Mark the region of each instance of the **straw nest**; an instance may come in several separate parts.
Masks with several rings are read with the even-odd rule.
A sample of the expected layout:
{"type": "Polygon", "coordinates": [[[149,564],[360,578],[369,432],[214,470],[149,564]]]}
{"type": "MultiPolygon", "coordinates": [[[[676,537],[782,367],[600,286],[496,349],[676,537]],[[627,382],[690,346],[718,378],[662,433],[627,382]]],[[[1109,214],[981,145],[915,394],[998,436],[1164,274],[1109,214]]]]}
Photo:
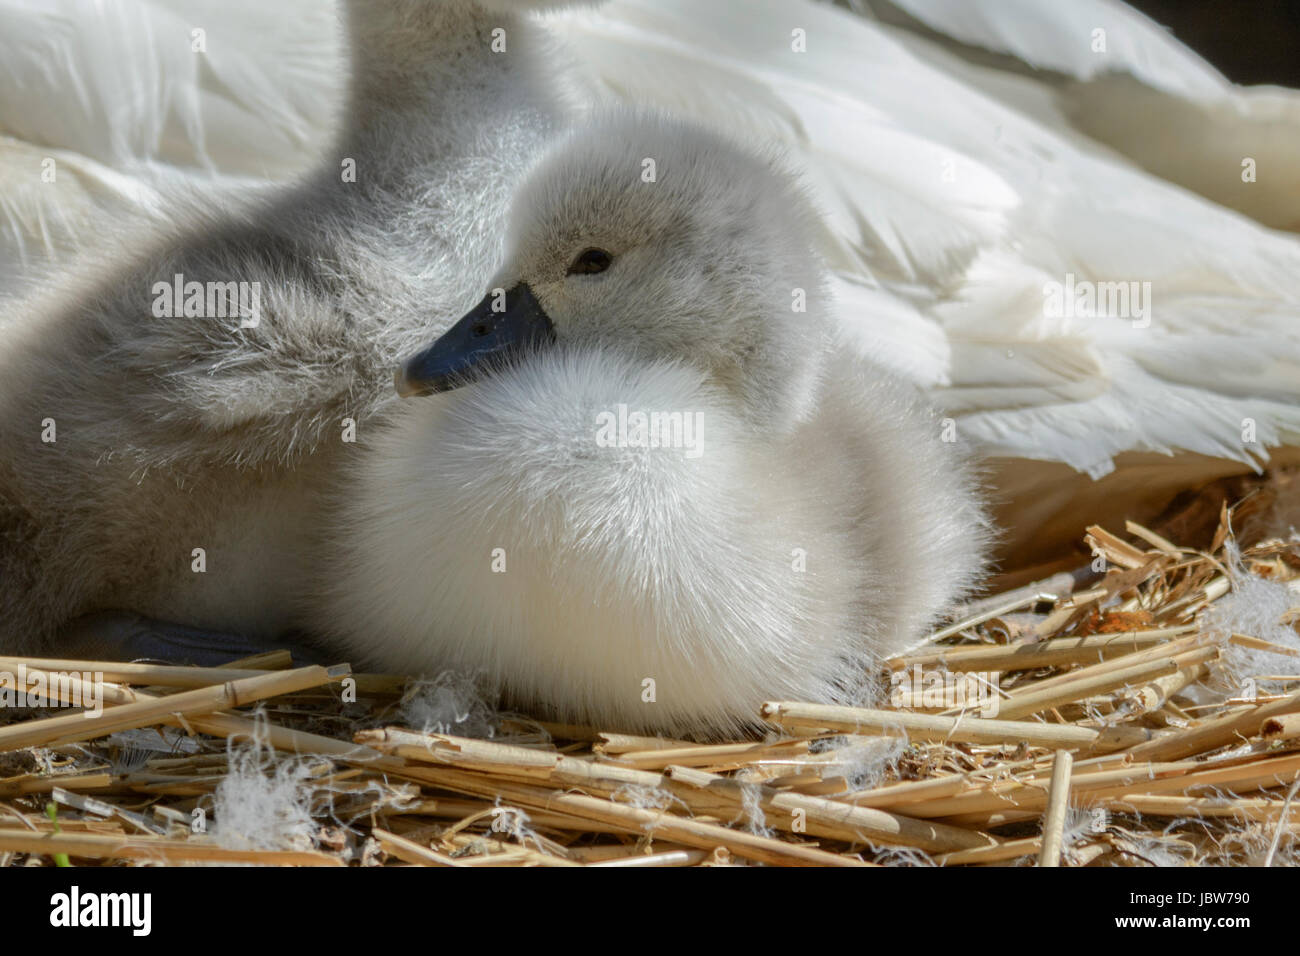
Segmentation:
{"type": "Polygon", "coordinates": [[[6,658],[0,671],[32,676],[65,672],[47,691],[65,702],[87,689],[66,672],[103,672],[103,714],[96,720],[67,709],[0,709],[0,863],[11,865],[247,863],[293,865],[563,866],[822,865],[1144,865],[1292,863],[1296,857],[1300,767],[1300,542],[1233,537],[1256,494],[1234,513],[1215,502],[1212,540],[1202,549],[1181,547],[1145,527],[1088,531],[1095,578],[1078,590],[1068,575],[980,600],[913,654],[885,662],[878,708],[835,707],[788,701],[754,702],[770,730],[765,738],[720,744],[650,738],[494,715],[449,679],[430,684],[321,666],[290,669],[287,654],[271,654],[218,669],[6,658]]]}

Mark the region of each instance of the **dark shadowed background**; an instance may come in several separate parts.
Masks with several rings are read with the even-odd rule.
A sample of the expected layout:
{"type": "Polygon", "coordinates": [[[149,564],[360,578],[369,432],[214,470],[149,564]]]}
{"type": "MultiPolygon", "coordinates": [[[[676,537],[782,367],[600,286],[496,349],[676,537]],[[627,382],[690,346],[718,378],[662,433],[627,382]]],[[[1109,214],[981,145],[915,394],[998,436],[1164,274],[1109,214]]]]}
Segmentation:
{"type": "Polygon", "coordinates": [[[1172,30],[1176,37],[1211,62],[1232,81],[1241,84],[1272,84],[1300,88],[1300,0],[1127,0],[1131,5],[1172,30]]]}

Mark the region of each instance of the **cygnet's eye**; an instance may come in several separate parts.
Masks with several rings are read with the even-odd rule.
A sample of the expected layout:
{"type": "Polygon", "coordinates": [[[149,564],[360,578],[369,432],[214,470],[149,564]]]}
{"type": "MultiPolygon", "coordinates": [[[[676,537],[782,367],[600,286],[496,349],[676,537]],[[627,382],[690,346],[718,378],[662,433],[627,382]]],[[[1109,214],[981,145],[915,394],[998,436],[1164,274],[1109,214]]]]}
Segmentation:
{"type": "Polygon", "coordinates": [[[596,274],[606,271],[612,263],[612,256],[603,250],[596,248],[589,248],[578,255],[568,269],[568,275],[581,274],[596,274]]]}

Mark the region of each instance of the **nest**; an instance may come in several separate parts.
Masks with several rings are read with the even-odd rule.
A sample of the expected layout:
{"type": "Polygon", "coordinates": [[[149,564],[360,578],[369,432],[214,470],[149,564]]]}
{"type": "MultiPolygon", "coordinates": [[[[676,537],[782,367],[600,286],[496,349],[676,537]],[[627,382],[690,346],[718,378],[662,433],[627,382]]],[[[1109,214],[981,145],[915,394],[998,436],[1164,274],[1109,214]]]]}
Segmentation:
{"type": "Polygon", "coordinates": [[[981,600],[915,652],[883,663],[880,702],[874,709],[782,701],[754,703],[770,731],[763,740],[695,743],[497,716],[447,679],[430,685],[383,675],[351,674],[347,666],[290,668],[287,653],[267,654],[217,669],[4,658],[0,670],[42,680],[50,700],[86,703],[84,671],[102,681],[103,714],[92,721],[73,709],[0,710],[0,856],[8,866],[187,864],[513,866],[876,865],[1279,865],[1295,861],[1300,776],[1300,541],[1236,541],[1226,506],[1207,548],[1184,548],[1133,522],[1120,533],[1090,528],[1093,580],[1078,590],[1069,575],[981,600]]]}

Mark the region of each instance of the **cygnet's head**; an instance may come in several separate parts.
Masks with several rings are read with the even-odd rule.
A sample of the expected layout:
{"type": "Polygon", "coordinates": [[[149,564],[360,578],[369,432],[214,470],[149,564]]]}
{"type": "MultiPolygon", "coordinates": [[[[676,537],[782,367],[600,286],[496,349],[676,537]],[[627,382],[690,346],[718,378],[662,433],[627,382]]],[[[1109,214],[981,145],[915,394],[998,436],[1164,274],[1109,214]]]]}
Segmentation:
{"type": "Polygon", "coordinates": [[[814,215],[807,197],[774,157],[755,155],[714,133],[654,114],[621,112],[600,117],[565,139],[532,170],[517,194],[509,220],[506,260],[482,302],[431,346],[412,358],[398,371],[398,391],[407,395],[442,391],[472,382],[506,361],[526,361],[530,349],[572,346],[616,350],[650,360],[693,363],[736,400],[743,417],[761,427],[783,429],[804,415],[825,356],[828,339],[824,269],[813,248],[814,215]]]}

